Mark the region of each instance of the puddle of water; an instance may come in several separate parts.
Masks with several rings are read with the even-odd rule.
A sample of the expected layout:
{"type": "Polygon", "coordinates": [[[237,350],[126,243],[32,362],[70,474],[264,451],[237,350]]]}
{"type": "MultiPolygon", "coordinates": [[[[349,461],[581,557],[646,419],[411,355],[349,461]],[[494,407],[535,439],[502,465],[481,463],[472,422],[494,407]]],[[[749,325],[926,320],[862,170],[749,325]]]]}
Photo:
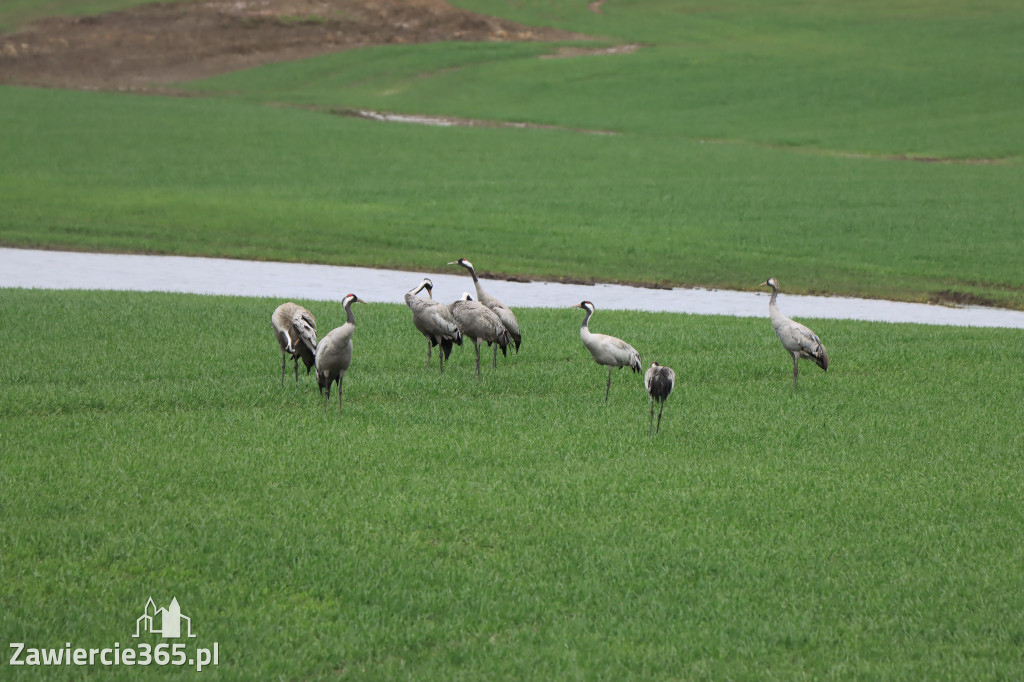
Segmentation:
{"type": "MultiPolygon", "coordinates": [[[[411,123],[415,124],[445,127],[449,127],[457,125],[456,121],[451,119],[435,116],[418,115],[396,114],[363,109],[342,112],[353,117],[365,118],[377,121],[386,122],[411,123]]],[[[464,125],[471,125],[467,123],[464,125]]]]}
{"type": "MultiPolygon", "coordinates": [[[[403,303],[405,292],[417,285],[425,273],[434,282],[434,296],[443,301],[455,300],[465,291],[475,292],[470,276],[454,265],[451,275],[365,268],[189,257],[83,253],[0,248],[0,287],[156,291],[292,299],[340,301],[350,291],[369,301],[403,303]]],[[[568,307],[587,299],[599,309],[619,309],[768,318],[768,293],[682,288],[663,290],[608,284],[591,285],[483,280],[484,289],[512,307],[568,307]]],[[[797,318],[845,319],[939,325],[1024,328],[1024,312],[980,307],[951,307],[854,298],[787,295],[781,291],[778,304],[787,315],[797,318]]]]}
{"type": "Polygon", "coordinates": [[[332,111],[338,115],[390,123],[401,123],[443,127],[473,127],[551,130],[610,136],[619,134],[611,131],[584,129],[565,128],[553,125],[506,121],[463,118],[459,117],[393,113],[362,109],[336,109],[332,111]]]}

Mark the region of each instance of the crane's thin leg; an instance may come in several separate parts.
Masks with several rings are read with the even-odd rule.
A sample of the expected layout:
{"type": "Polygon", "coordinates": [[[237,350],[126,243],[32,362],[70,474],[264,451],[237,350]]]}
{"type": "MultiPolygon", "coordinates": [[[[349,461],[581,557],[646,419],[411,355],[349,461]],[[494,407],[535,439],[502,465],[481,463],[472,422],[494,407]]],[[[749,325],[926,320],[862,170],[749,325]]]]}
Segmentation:
{"type": "Polygon", "coordinates": [[[608,377],[606,387],[606,401],[607,403],[608,399],[610,389],[611,371],[612,371],[610,366],[608,372],[608,377]]]}
{"type": "Polygon", "coordinates": [[[427,339],[428,347],[427,368],[428,370],[429,368],[431,359],[432,347],[431,343],[429,338],[427,339]]]}
{"type": "Polygon", "coordinates": [[[343,377],[339,377],[338,382],[339,411],[339,417],[342,413],[342,387],[343,377]]]}
{"type": "Polygon", "coordinates": [[[283,350],[282,352],[282,368],[281,383],[282,389],[284,384],[284,379],[286,368],[286,359],[287,357],[283,350]]]}
{"type": "MultiPolygon", "coordinates": [[[[654,407],[654,399],[652,395],[651,398],[650,420],[649,431],[649,437],[653,435],[653,429],[654,407]]],[[[660,418],[659,423],[660,425],[660,418]]]]}
{"type": "Polygon", "coordinates": [[[496,355],[498,347],[498,343],[496,341],[493,345],[493,352],[492,369],[496,369],[496,355]]]}
{"type": "MultiPolygon", "coordinates": [[[[656,433],[660,433],[660,423],[663,410],[665,402],[666,401],[662,400],[658,415],[658,420],[656,433]]],[[[652,408],[653,410],[653,406],[652,404],[652,408]]]]}
{"type": "Polygon", "coordinates": [[[798,356],[795,354],[793,354],[793,387],[795,391],[797,388],[798,366],[798,356]]]}
{"type": "Polygon", "coordinates": [[[298,358],[299,360],[298,356],[294,357],[294,364],[295,380],[297,384],[299,379],[298,368],[298,358]]]}
{"type": "Polygon", "coordinates": [[[476,353],[476,375],[479,380],[480,377],[480,342],[477,338],[474,342],[476,353]]]}
{"type": "Polygon", "coordinates": [[[324,411],[326,414],[329,399],[330,395],[331,383],[328,383],[326,389],[324,405],[324,411]]]}
{"type": "Polygon", "coordinates": [[[444,373],[444,359],[445,359],[443,346],[442,346],[439,353],[439,361],[440,373],[444,373]]]}

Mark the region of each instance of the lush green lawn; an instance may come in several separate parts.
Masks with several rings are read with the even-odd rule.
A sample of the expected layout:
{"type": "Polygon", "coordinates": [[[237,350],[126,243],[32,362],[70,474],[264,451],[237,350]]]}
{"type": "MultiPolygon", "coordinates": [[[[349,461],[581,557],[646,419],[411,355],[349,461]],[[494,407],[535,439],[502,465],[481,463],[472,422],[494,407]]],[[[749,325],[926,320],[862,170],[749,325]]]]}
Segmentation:
{"type": "Polygon", "coordinates": [[[430,271],[463,254],[493,273],[747,288],[772,274],[791,292],[820,292],[916,300],[944,300],[965,295],[977,301],[1024,309],[1024,231],[1021,220],[1024,43],[1019,40],[1024,16],[1017,2],[966,8],[960,3],[718,3],[712,11],[685,2],[612,2],[600,16],[569,2],[458,3],[522,21],[578,30],[610,43],[641,41],[648,47],[628,55],[539,59],[558,47],[533,44],[394,45],[275,65],[179,86],[202,100],[4,89],[0,101],[1,201],[0,244],[208,255],[400,267],[430,271]],[[328,110],[354,107],[520,121],[615,131],[616,137],[547,130],[435,129],[340,119],[328,110]],[[912,162],[892,157],[933,158],[942,162],[912,162]]]}
{"type": "MultiPolygon", "coordinates": [[[[543,45],[449,44],[379,47],[266,66],[186,85],[188,89],[257,101],[329,106],[362,106],[393,110],[542,123],[656,136],[671,146],[679,138],[796,148],[831,153],[974,159],[1018,159],[1024,150],[1022,77],[1024,12],[1017,2],[996,3],[981,10],[964,7],[962,2],[858,4],[855,11],[847,2],[797,3],[739,2],[709,10],[704,4],[661,0],[618,4],[599,18],[579,2],[564,2],[568,19],[549,23],[604,38],[610,43],[639,42],[646,46],[633,54],[540,60],[537,55],[556,51],[543,45]]],[[[481,12],[497,12],[527,23],[547,23],[549,2],[524,3],[531,11],[514,11],[512,3],[458,2],[481,12]]]]}
{"type": "Polygon", "coordinates": [[[1024,307],[1024,248],[1019,209],[1024,166],[921,164],[849,158],[738,145],[715,145],[643,135],[597,136],[552,131],[441,129],[353,120],[312,112],[202,99],[172,99],[8,88],[0,108],[0,125],[17,133],[0,137],[0,156],[10,161],[0,169],[0,243],[17,245],[225,256],[439,270],[459,255],[470,257],[482,270],[545,277],[697,284],[744,289],[774,274],[789,292],[825,292],[928,301],[946,291],[965,291],[1008,307],[1024,307]]]}
{"type": "MultiPolygon", "coordinates": [[[[799,392],[768,321],[599,311],[591,329],[625,337],[645,356],[676,368],[678,380],[657,439],[647,438],[648,405],[640,377],[618,371],[604,405],[604,372],[578,342],[579,310],[519,310],[524,348],[475,381],[471,347],[457,348],[444,376],[424,368],[424,343],[401,306],[357,306],[356,357],[346,382],[344,418],[324,407],[311,379],[279,385],[280,358],[268,321],[276,301],[171,295],[0,290],[0,476],[0,634],[30,647],[129,647],[146,599],[179,600],[204,647],[219,643],[221,664],[202,673],[217,679],[411,678],[416,679],[1008,679],[1024,669],[1024,584],[1020,332],[813,320],[833,362],[827,374],[804,362],[799,392]]],[[[0,244],[442,269],[459,255],[492,272],[749,288],[775,274],[786,289],[926,300],[956,292],[1023,309],[1021,11],[1018,3],[762,3],[610,2],[600,16],[569,0],[505,3],[460,0],[460,6],[648,47],[629,55],[546,60],[540,45],[393,46],[268,67],[180,87],[202,98],[165,98],[7,88],[0,89],[0,244]],[[547,130],[437,129],[344,119],[328,111],[351,106],[615,130],[614,136],[547,130]],[[892,160],[895,155],[997,163],[924,163],[892,160]]],[[[4,3],[0,29],[42,12],[95,12],[136,3],[96,2],[4,3]]],[[[4,664],[3,677],[77,679],[79,668],[26,669],[4,664]]],[[[310,302],[324,332],[343,321],[341,305],[310,302]]],[[[121,666],[113,676],[137,680],[138,669],[121,666]]]]}
{"type": "MultiPolygon", "coordinates": [[[[0,439],[0,633],[31,647],[135,647],[134,623],[149,595],[162,606],[176,595],[204,647],[219,642],[221,663],[202,674],[217,679],[314,679],[351,676],[396,679],[728,678],[1007,679],[1024,666],[1024,570],[1021,461],[1019,332],[813,320],[833,360],[828,374],[805,362],[797,394],[790,387],[790,363],[765,320],[597,311],[591,328],[623,337],[679,374],[658,438],[647,439],[647,402],[640,376],[617,372],[608,405],[603,403],[604,374],[578,342],[579,310],[519,309],[524,348],[475,381],[471,348],[457,348],[443,377],[424,368],[424,343],[401,306],[356,307],[355,360],[345,383],[345,417],[324,409],[311,379],[279,386],[280,357],[268,321],[276,301],[154,294],[2,290],[0,308],[5,319],[32,321],[0,327],[0,439]],[[42,352],[13,352],[29,339],[42,352]]],[[[324,332],[343,320],[341,305],[309,302],[324,332]]],[[[10,669],[6,674],[68,678],[75,669],[10,669]]],[[[114,675],[137,680],[138,670],[121,666],[114,675]]]]}

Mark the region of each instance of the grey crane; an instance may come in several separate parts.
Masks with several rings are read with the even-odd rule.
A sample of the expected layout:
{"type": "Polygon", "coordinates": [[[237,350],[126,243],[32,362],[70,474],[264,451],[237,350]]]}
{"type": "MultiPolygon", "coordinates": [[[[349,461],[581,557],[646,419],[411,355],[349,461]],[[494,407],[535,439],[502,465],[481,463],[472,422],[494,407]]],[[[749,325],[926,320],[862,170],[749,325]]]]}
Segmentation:
{"type": "Polygon", "coordinates": [[[453,344],[462,345],[462,335],[449,307],[432,299],[432,281],[424,277],[419,286],[405,294],[405,302],[412,312],[414,325],[428,340],[427,368],[429,368],[432,347],[440,344],[439,357],[440,372],[444,372],[444,362],[450,355],[453,344]],[[423,289],[427,290],[429,298],[425,299],[416,295],[423,289]]]}
{"type": "Polygon", "coordinates": [[[350,293],[342,300],[347,317],[346,323],[328,333],[320,342],[317,348],[315,360],[317,381],[322,392],[326,388],[324,407],[326,412],[332,383],[338,382],[339,415],[342,409],[342,384],[344,376],[351,364],[353,347],[352,341],[355,325],[354,317],[351,308],[352,303],[365,303],[354,294],[350,293]]]}
{"type": "Polygon", "coordinates": [[[454,301],[449,307],[463,336],[470,338],[474,344],[476,352],[476,377],[480,378],[480,342],[485,341],[494,348],[492,368],[496,368],[496,355],[499,346],[502,351],[503,355],[507,355],[507,348],[512,342],[510,335],[498,316],[490,309],[481,303],[473,300],[466,291],[460,300],[454,301]]]}
{"type": "Polygon", "coordinates": [[[521,334],[517,319],[511,310],[505,304],[495,297],[486,293],[481,286],[472,263],[463,257],[447,264],[452,265],[459,265],[467,269],[472,276],[477,294],[477,300],[496,314],[508,332],[515,346],[516,353],[521,345],[521,334]]]}
{"type": "Polygon", "coordinates": [[[671,368],[661,365],[657,362],[653,362],[650,368],[646,371],[644,379],[645,386],[651,398],[651,403],[649,436],[653,435],[654,405],[656,401],[661,402],[658,414],[658,425],[657,432],[660,432],[660,423],[665,402],[674,389],[675,373],[671,368]]]}
{"type": "Polygon", "coordinates": [[[298,383],[298,362],[301,358],[307,369],[307,375],[315,362],[317,343],[316,322],[314,316],[306,309],[292,302],[286,302],[277,307],[272,315],[272,326],[282,353],[282,369],[281,382],[283,388],[287,356],[291,354],[295,365],[295,378],[298,383]]]}
{"type": "Polygon", "coordinates": [[[636,373],[642,372],[641,357],[637,350],[621,339],[603,334],[594,334],[589,330],[588,323],[595,310],[594,304],[588,300],[571,307],[584,309],[586,313],[581,325],[580,334],[583,344],[598,364],[608,366],[608,377],[606,387],[606,403],[609,395],[612,368],[630,367],[636,373]]]}
{"type": "Polygon", "coordinates": [[[830,363],[825,349],[817,335],[807,327],[787,317],[780,312],[777,305],[777,296],[779,289],[779,282],[773,276],[761,284],[772,288],[772,293],[769,304],[769,313],[773,328],[785,350],[789,352],[793,360],[793,388],[797,389],[798,367],[798,358],[804,358],[812,360],[826,372],[830,363]]]}

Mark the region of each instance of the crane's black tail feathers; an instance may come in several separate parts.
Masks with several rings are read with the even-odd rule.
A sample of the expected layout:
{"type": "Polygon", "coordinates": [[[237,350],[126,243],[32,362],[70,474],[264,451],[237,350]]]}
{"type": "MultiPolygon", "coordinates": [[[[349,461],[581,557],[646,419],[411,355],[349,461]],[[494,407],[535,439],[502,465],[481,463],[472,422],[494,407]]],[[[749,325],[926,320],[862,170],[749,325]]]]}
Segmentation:
{"type": "MultiPolygon", "coordinates": [[[[507,357],[507,347],[513,343],[508,331],[503,329],[498,335],[495,341],[501,349],[503,357],[507,357]]],[[[493,341],[487,341],[488,348],[492,345],[493,341]]]]}
{"type": "Polygon", "coordinates": [[[445,338],[441,340],[440,344],[441,348],[441,352],[444,354],[444,358],[446,361],[449,359],[453,344],[453,340],[445,338]]]}
{"type": "Polygon", "coordinates": [[[293,358],[297,357],[301,359],[305,365],[307,370],[307,375],[310,373],[311,369],[315,364],[315,350],[311,350],[306,344],[300,343],[293,354],[293,358]]]}
{"type": "Polygon", "coordinates": [[[649,388],[649,392],[655,402],[664,403],[667,399],[672,390],[672,385],[665,377],[659,376],[655,376],[652,380],[649,388]]]}

